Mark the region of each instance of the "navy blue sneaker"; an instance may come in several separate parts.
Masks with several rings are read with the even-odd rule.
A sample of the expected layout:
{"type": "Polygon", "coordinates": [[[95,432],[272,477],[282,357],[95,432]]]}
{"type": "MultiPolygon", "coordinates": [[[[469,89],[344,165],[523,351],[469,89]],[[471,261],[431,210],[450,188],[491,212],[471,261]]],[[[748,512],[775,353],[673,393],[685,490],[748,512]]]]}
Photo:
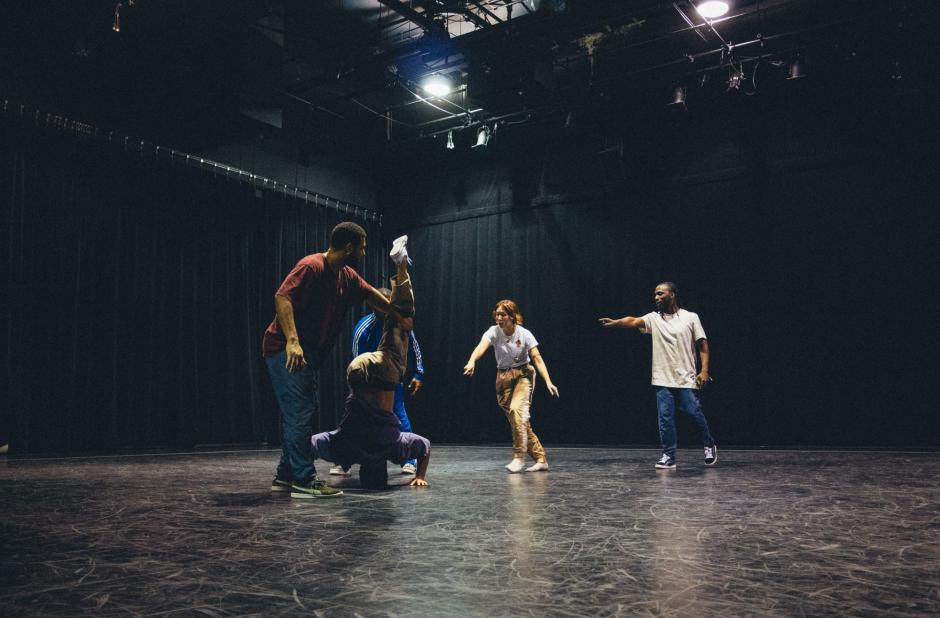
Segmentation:
{"type": "Polygon", "coordinates": [[[661,469],[674,470],[676,467],[675,460],[664,453],[655,465],[655,469],[661,469]]]}

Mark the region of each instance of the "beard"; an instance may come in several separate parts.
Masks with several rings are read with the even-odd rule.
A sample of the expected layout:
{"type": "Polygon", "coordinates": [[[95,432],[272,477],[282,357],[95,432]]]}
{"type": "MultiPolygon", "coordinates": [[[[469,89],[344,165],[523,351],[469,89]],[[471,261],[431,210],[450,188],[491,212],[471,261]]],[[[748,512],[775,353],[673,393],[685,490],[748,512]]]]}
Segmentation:
{"type": "Polygon", "coordinates": [[[360,260],[356,254],[351,254],[346,257],[344,261],[345,265],[350,267],[357,271],[358,271],[360,260]]]}

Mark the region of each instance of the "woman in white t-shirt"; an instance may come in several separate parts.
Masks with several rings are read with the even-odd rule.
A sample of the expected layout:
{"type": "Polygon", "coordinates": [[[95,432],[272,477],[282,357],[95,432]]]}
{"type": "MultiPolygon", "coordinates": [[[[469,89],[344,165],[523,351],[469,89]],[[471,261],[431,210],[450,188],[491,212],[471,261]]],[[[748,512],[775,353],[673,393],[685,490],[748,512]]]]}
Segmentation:
{"type": "Polygon", "coordinates": [[[558,397],[559,391],[552,381],[538,348],[538,343],[531,332],[521,326],[524,318],[513,300],[501,300],[496,305],[492,314],[496,324],[486,331],[464,368],[464,374],[470,376],[474,374],[475,364],[491,345],[494,349],[497,365],[496,390],[498,404],[505,413],[512,429],[513,439],[513,460],[504,467],[511,473],[521,472],[524,467],[524,459],[527,452],[536,463],[525,470],[531,472],[549,470],[544,449],[531,427],[530,406],[536,380],[535,371],[543,378],[551,395],[558,397]]]}

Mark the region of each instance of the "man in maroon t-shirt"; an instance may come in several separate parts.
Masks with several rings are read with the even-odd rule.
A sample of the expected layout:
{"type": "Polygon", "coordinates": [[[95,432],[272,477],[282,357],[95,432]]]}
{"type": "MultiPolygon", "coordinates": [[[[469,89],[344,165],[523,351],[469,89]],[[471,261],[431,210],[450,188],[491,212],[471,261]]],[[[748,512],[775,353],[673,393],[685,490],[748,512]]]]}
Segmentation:
{"type": "Polygon", "coordinates": [[[313,416],[317,409],[318,367],[336,338],[344,317],[353,304],[364,301],[380,313],[395,312],[388,300],[360,277],[353,268],[364,255],[366,247],[366,231],[353,222],[342,222],[332,230],[329,250],[302,258],[284,280],[275,295],[276,316],[264,333],[262,350],[280,408],[282,425],[282,453],[271,489],[275,491],[289,491],[297,497],[325,497],[342,496],[342,491],[328,487],[323,481],[318,480],[311,460],[310,443],[313,416]]]}

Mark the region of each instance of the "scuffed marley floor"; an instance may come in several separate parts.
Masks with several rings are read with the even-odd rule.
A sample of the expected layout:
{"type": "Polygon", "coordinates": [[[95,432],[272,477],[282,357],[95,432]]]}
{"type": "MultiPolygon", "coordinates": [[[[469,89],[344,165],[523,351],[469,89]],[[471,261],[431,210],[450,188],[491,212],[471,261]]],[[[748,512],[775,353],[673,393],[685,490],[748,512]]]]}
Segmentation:
{"type": "MultiPolygon", "coordinates": [[[[655,471],[656,450],[608,448],[548,448],[551,472],[507,475],[509,448],[436,446],[425,490],[406,487],[407,478],[390,469],[393,488],[384,492],[361,492],[355,476],[329,479],[348,490],[341,499],[302,501],[268,491],[278,452],[269,450],[47,459],[0,458],[0,614],[14,616],[236,615],[411,616],[525,616],[940,615],[940,453],[721,450],[717,467],[704,468],[699,450],[680,450],[676,472],[655,471]]],[[[327,478],[327,466],[318,462],[321,477],[327,478]]]]}

